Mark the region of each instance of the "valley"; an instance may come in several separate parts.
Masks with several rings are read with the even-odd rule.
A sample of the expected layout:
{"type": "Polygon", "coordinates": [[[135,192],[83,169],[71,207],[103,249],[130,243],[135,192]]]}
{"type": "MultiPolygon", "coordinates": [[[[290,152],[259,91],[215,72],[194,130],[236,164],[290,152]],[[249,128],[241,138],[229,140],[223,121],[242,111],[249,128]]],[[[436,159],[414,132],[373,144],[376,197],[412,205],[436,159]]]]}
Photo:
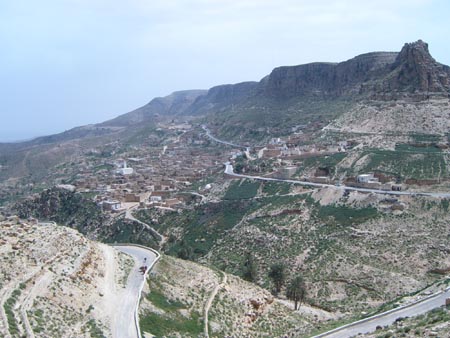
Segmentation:
{"type": "MultiPolygon", "coordinates": [[[[15,271],[2,277],[2,333],[71,336],[125,336],[114,330],[112,323],[129,323],[143,278],[136,270],[144,256],[132,252],[133,259],[105,244],[138,244],[162,253],[145,283],[139,307],[139,328],[145,336],[247,336],[252,337],[311,336],[415,301],[448,286],[450,268],[449,225],[450,173],[450,69],[431,58],[426,42],[407,43],[400,52],[371,52],[337,64],[321,63],[276,68],[260,81],[218,86],[205,91],[179,91],[112,120],[21,143],[0,145],[0,209],[4,230],[1,271],[15,271]],[[127,309],[120,318],[112,311],[122,296],[127,309]],[[291,291],[296,279],[302,295],[299,309],[291,291]],[[134,285],[127,296],[125,291],[128,279],[134,285]],[[72,322],[67,320],[68,312],[74,312],[72,322]],[[33,266],[29,273],[19,268],[33,266]]],[[[408,326],[428,334],[434,327],[423,329],[408,318],[408,326]]],[[[135,337],[133,325],[119,329],[135,337]]],[[[446,319],[448,308],[441,308],[438,316],[446,319]]]]}

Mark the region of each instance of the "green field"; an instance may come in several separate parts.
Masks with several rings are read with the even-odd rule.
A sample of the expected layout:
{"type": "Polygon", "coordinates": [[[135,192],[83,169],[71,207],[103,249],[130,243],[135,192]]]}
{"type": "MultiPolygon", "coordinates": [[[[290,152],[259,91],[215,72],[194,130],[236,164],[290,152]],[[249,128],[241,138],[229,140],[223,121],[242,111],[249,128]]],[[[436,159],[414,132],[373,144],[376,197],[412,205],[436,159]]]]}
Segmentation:
{"type": "Polygon", "coordinates": [[[399,151],[395,151],[374,149],[364,151],[359,158],[367,155],[369,159],[362,171],[356,174],[363,172],[379,172],[400,177],[404,179],[410,178],[415,179],[435,179],[449,176],[445,159],[446,154],[443,153],[436,148],[416,148],[403,145],[399,147],[399,151]]]}

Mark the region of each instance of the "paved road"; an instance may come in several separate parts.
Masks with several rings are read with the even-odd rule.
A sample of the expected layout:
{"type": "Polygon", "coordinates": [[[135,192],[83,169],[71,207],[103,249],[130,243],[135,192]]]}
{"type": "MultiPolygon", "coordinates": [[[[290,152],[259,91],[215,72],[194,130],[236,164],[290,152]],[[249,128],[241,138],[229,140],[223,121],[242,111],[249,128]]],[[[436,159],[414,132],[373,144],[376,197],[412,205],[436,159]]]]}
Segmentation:
{"type": "Polygon", "coordinates": [[[381,314],[353,323],[344,326],[322,334],[318,335],[312,338],[319,338],[323,337],[330,338],[345,338],[352,337],[358,334],[363,334],[376,331],[376,327],[379,326],[383,327],[394,323],[397,318],[404,317],[413,317],[427,312],[435,308],[437,308],[445,304],[445,299],[450,297],[450,290],[449,287],[446,291],[430,296],[423,300],[407,306],[397,309],[391,310],[381,314]]]}
{"type": "Polygon", "coordinates": [[[212,135],[211,134],[209,129],[204,125],[202,127],[205,131],[207,136],[216,142],[227,145],[234,146],[232,147],[244,148],[248,149],[249,148],[248,146],[240,145],[225,141],[218,139],[212,135]]]}
{"type": "Polygon", "coordinates": [[[157,260],[157,255],[148,249],[142,247],[130,246],[113,246],[118,250],[130,255],[134,259],[135,264],[130,273],[127,281],[127,285],[122,296],[122,301],[114,318],[113,337],[120,338],[135,338],[139,336],[138,330],[136,326],[135,317],[136,309],[144,281],[144,276],[140,273],[139,268],[144,264],[144,260],[146,257],[146,265],[150,267],[157,260]]]}
{"type": "MultiPolygon", "coordinates": [[[[317,338],[321,337],[334,338],[345,338],[354,336],[360,333],[367,333],[375,331],[377,326],[384,326],[392,324],[398,317],[410,317],[420,315],[445,304],[445,299],[450,297],[450,287],[445,291],[422,300],[407,306],[392,310],[386,312],[354,323],[352,323],[314,337],[317,338]]],[[[326,184],[284,179],[280,179],[257,176],[253,176],[234,173],[232,163],[228,162],[225,165],[225,174],[236,177],[253,179],[265,181],[275,181],[321,188],[324,187],[332,187],[336,189],[343,189],[351,191],[365,192],[390,195],[429,196],[427,197],[450,198],[450,193],[417,192],[401,191],[385,191],[374,189],[361,188],[344,186],[337,186],[330,184],[326,184]]],[[[204,125],[203,128],[209,137],[217,142],[235,146],[239,146],[218,139],[211,135],[207,128],[204,125]]]]}
{"type": "MultiPolygon", "coordinates": [[[[309,182],[294,180],[280,179],[263,177],[259,176],[254,176],[239,174],[234,173],[232,164],[228,162],[225,165],[225,174],[236,177],[256,179],[257,180],[272,181],[285,182],[293,184],[297,184],[306,186],[319,187],[331,187],[339,189],[343,189],[351,191],[366,192],[381,194],[392,195],[426,196],[430,197],[445,198],[450,198],[450,193],[443,193],[421,192],[397,191],[387,191],[375,189],[361,188],[345,186],[344,185],[338,186],[330,184],[326,184],[309,182]]],[[[205,131],[207,136],[213,140],[219,143],[236,147],[249,149],[249,147],[244,146],[235,144],[225,141],[219,139],[213,136],[205,125],[201,126],[205,131]]]]}
{"type": "Polygon", "coordinates": [[[295,180],[281,179],[265,177],[258,176],[254,176],[234,173],[233,167],[231,163],[227,162],[225,165],[225,169],[224,173],[228,175],[236,177],[253,179],[267,181],[285,182],[288,183],[322,188],[323,187],[332,187],[336,189],[346,190],[351,191],[366,192],[373,193],[399,196],[400,195],[419,196],[423,196],[443,198],[450,198],[450,193],[437,193],[427,192],[393,191],[387,191],[375,189],[361,188],[345,186],[344,185],[338,186],[330,184],[326,184],[303,181],[295,180]]]}

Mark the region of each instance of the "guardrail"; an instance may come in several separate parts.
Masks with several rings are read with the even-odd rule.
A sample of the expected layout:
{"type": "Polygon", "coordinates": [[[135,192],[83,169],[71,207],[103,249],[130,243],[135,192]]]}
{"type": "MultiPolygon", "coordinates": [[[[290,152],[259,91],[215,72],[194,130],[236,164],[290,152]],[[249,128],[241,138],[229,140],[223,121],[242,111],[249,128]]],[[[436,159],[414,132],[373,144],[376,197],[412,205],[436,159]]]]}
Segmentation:
{"type": "Polygon", "coordinates": [[[145,282],[148,276],[148,274],[155,264],[160,258],[161,256],[159,252],[151,248],[142,245],[129,243],[117,243],[115,244],[109,244],[112,246],[132,246],[141,248],[150,251],[154,253],[156,257],[155,259],[145,272],[143,277],[143,281],[140,287],[139,292],[138,298],[135,310],[135,324],[138,336],[138,338],[142,338],[142,337],[139,324],[139,315],[138,313],[140,301],[145,282]]]}

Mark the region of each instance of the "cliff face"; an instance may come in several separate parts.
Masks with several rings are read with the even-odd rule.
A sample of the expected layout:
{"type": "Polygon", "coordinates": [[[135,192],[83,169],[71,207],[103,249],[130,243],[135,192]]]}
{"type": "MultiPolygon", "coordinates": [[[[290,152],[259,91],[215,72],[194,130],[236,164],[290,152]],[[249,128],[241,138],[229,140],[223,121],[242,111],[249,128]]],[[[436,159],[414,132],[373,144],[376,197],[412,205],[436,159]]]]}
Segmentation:
{"type": "Polygon", "coordinates": [[[236,84],[230,85],[231,84],[217,86],[210,89],[207,94],[204,98],[212,102],[217,103],[226,101],[230,101],[237,100],[245,98],[254,93],[255,89],[257,88],[258,84],[257,82],[244,82],[236,84]]]}
{"type": "Polygon", "coordinates": [[[358,92],[359,89],[358,84],[383,73],[384,68],[395,61],[397,53],[391,52],[374,52],[361,55],[347,61],[339,63],[315,63],[290,67],[281,67],[274,69],[269,76],[265,90],[266,95],[281,97],[289,97],[297,95],[330,95],[334,96],[358,92]]]}
{"type": "Polygon", "coordinates": [[[290,67],[281,67],[274,69],[265,82],[264,93],[269,96],[284,98],[305,95],[336,96],[352,95],[356,94],[380,97],[387,92],[393,95],[416,93],[426,97],[429,93],[447,95],[450,91],[450,68],[435,61],[429,52],[427,44],[420,40],[413,43],[406,43],[400,53],[390,52],[376,52],[361,55],[347,61],[335,64],[327,63],[315,63],[290,67]]]}
{"type": "Polygon", "coordinates": [[[419,39],[416,43],[406,43],[401,52],[373,52],[360,55],[346,61],[338,63],[328,63],[320,62],[294,66],[285,66],[276,68],[259,82],[246,82],[235,84],[230,84],[213,87],[207,91],[191,91],[177,92],[163,98],[156,98],[146,105],[136,110],[105,123],[106,125],[123,126],[137,124],[159,115],[200,115],[223,111],[232,106],[237,107],[241,104],[245,105],[248,99],[253,102],[265,102],[265,100],[283,100],[295,97],[311,96],[321,98],[352,97],[356,98],[360,97],[382,99],[390,99],[407,95],[412,95],[416,98],[421,99],[427,98],[430,93],[446,96],[450,94],[450,68],[435,61],[429,53],[427,44],[419,39]]]}
{"type": "Polygon", "coordinates": [[[244,101],[245,99],[255,95],[259,84],[258,82],[245,82],[241,83],[221,85],[213,87],[207,91],[205,95],[199,96],[191,106],[181,114],[192,115],[199,115],[206,114],[212,111],[217,111],[222,109],[225,107],[244,101]]]}
{"type": "Polygon", "coordinates": [[[405,44],[395,61],[391,66],[392,72],[388,82],[391,90],[429,92],[433,93],[440,92],[450,92],[450,68],[437,62],[430,54],[428,48],[428,44],[420,40],[414,43],[409,43],[405,44]]]}
{"type": "Polygon", "coordinates": [[[268,79],[266,87],[264,89],[265,94],[272,96],[285,97],[289,97],[297,95],[306,94],[328,93],[334,88],[333,84],[335,75],[334,73],[336,66],[335,64],[327,63],[311,63],[311,64],[289,67],[280,67],[273,70],[268,79]]]}

